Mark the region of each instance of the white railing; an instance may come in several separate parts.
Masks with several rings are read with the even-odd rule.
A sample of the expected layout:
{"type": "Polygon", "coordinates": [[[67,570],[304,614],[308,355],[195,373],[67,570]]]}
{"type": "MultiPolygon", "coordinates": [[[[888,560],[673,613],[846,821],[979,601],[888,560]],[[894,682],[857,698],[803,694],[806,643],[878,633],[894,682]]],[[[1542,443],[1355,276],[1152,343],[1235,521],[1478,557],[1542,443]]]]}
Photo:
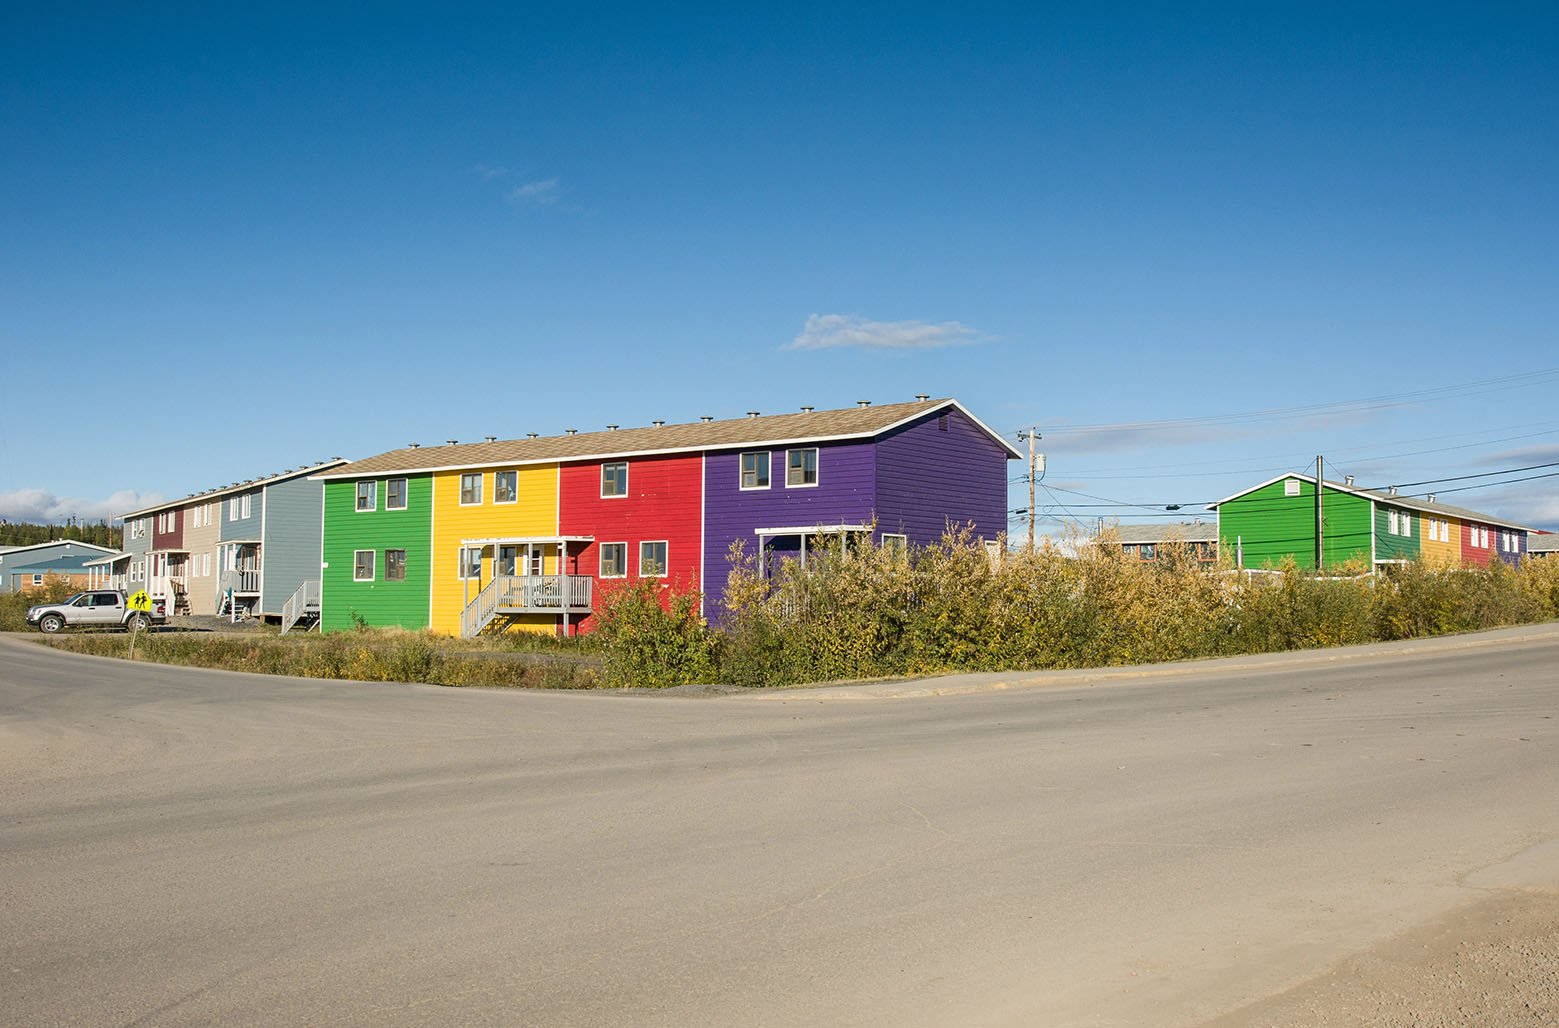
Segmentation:
{"type": "Polygon", "coordinates": [[[590,614],[593,591],[593,580],[590,576],[567,575],[520,575],[516,576],[497,576],[470,602],[462,613],[461,633],[464,638],[476,635],[499,613],[590,614]]]}
{"type": "Polygon", "coordinates": [[[316,615],[320,612],[320,580],[305,580],[283,606],[281,620],[281,634],[285,634],[302,618],[311,614],[316,615]]]}
{"type": "Polygon", "coordinates": [[[238,594],[258,594],[260,590],[260,580],[261,572],[256,569],[231,569],[223,572],[220,582],[220,591],[224,593],[230,590],[238,594]]]}

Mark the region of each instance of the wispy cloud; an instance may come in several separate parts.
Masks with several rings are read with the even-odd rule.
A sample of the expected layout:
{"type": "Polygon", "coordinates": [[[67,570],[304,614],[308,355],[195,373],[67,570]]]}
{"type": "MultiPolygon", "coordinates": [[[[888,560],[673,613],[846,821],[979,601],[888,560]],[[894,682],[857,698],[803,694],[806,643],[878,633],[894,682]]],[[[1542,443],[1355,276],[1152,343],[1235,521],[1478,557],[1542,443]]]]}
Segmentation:
{"type": "Polygon", "coordinates": [[[1503,467],[1524,466],[1546,463],[1559,462],[1559,444],[1543,444],[1507,450],[1482,457],[1476,462],[1476,466],[1491,466],[1498,465],[1503,467]]]}
{"type": "Polygon", "coordinates": [[[889,349],[910,350],[939,348],[983,342],[986,338],[982,333],[958,322],[931,323],[919,321],[882,322],[869,320],[857,315],[835,314],[813,314],[808,317],[801,333],[784,348],[806,350],[851,347],[870,349],[889,349]]]}
{"type": "Polygon", "coordinates": [[[546,206],[556,203],[560,195],[559,178],[552,178],[524,183],[511,190],[510,197],[516,201],[546,206]]]}
{"type": "Polygon", "coordinates": [[[0,517],[19,522],[58,522],[73,516],[85,521],[95,521],[114,518],[128,511],[162,502],[164,498],[161,494],[122,490],[102,499],[63,497],[41,489],[24,489],[0,494],[0,517]]]}
{"type": "Polygon", "coordinates": [[[479,162],[472,169],[473,173],[485,181],[491,181],[509,175],[509,169],[499,166],[494,166],[479,162]]]}

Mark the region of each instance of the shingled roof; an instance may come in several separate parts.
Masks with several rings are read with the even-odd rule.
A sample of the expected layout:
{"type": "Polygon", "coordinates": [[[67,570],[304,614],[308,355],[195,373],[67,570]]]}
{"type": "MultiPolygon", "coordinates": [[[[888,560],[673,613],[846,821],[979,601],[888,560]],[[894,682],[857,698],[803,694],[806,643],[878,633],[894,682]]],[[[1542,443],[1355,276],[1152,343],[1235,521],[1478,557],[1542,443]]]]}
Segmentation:
{"type": "Polygon", "coordinates": [[[742,418],[478,443],[404,448],[363,459],[312,477],[323,479],[357,478],[388,473],[427,472],[459,468],[475,468],[703,451],[753,445],[781,445],[874,437],[924,415],[946,408],[958,409],[1016,459],[1020,453],[954,399],[944,398],[893,404],[742,418]]]}
{"type": "MultiPolygon", "coordinates": [[[[1456,519],[1463,522],[1469,521],[1528,532],[1534,531],[1529,527],[1492,514],[1443,503],[1420,496],[1397,494],[1384,490],[1362,488],[1328,479],[1324,481],[1327,489],[1358,496],[1383,504],[1456,519]]],[[[1216,510],[1223,504],[1280,481],[1291,478],[1314,484],[1316,476],[1293,472],[1272,478],[1233,495],[1207,505],[1206,510],[1216,510]]]]}
{"type": "Polygon", "coordinates": [[[191,504],[210,501],[234,493],[240,493],[306,475],[315,476],[309,473],[327,469],[347,463],[344,458],[335,457],[328,460],[266,476],[190,494],[184,497],[167,501],[121,515],[122,520],[127,520],[183,507],[191,504]]]}

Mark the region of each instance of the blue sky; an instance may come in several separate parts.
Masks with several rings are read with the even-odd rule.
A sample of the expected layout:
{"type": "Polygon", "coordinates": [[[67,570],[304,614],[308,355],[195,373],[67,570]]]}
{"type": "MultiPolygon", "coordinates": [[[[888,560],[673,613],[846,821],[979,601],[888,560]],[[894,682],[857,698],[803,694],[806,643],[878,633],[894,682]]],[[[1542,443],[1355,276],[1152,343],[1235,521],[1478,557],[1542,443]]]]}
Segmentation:
{"type": "MultiPolygon", "coordinates": [[[[952,394],[1002,432],[1038,424],[1047,458],[1042,526],[1216,499],[1323,455],[1370,486],[1558,462],[1559,19],[1541,7],[1439,13],[1417,6],[1294,5],[905,9],[894,15],[787,6],[769,12],[351,7],[110,7],[13,13],[0,40],[0,348],[8,388],[0,430],[0,516],[97,515],[338,455],[357,458],[407,444],[767,412],[952,394]]],[[[1446,500],[1559,529],[1559,477],[1444,495],[1446,500]]]]}

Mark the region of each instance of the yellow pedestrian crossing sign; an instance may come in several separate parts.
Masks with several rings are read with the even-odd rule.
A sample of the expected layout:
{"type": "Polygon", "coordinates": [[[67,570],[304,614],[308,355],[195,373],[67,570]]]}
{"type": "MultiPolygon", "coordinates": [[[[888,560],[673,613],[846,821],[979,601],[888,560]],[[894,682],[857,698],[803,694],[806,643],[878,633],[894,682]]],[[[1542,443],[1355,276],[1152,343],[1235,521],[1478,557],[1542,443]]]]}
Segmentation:
{"type": "Polygon", "coordinates": [[[152,602],[150,597],[145,590],[139,590],[130,596],[128,600],[128,605],[131,610],[146,612],[152,611],[152,602]]]}

